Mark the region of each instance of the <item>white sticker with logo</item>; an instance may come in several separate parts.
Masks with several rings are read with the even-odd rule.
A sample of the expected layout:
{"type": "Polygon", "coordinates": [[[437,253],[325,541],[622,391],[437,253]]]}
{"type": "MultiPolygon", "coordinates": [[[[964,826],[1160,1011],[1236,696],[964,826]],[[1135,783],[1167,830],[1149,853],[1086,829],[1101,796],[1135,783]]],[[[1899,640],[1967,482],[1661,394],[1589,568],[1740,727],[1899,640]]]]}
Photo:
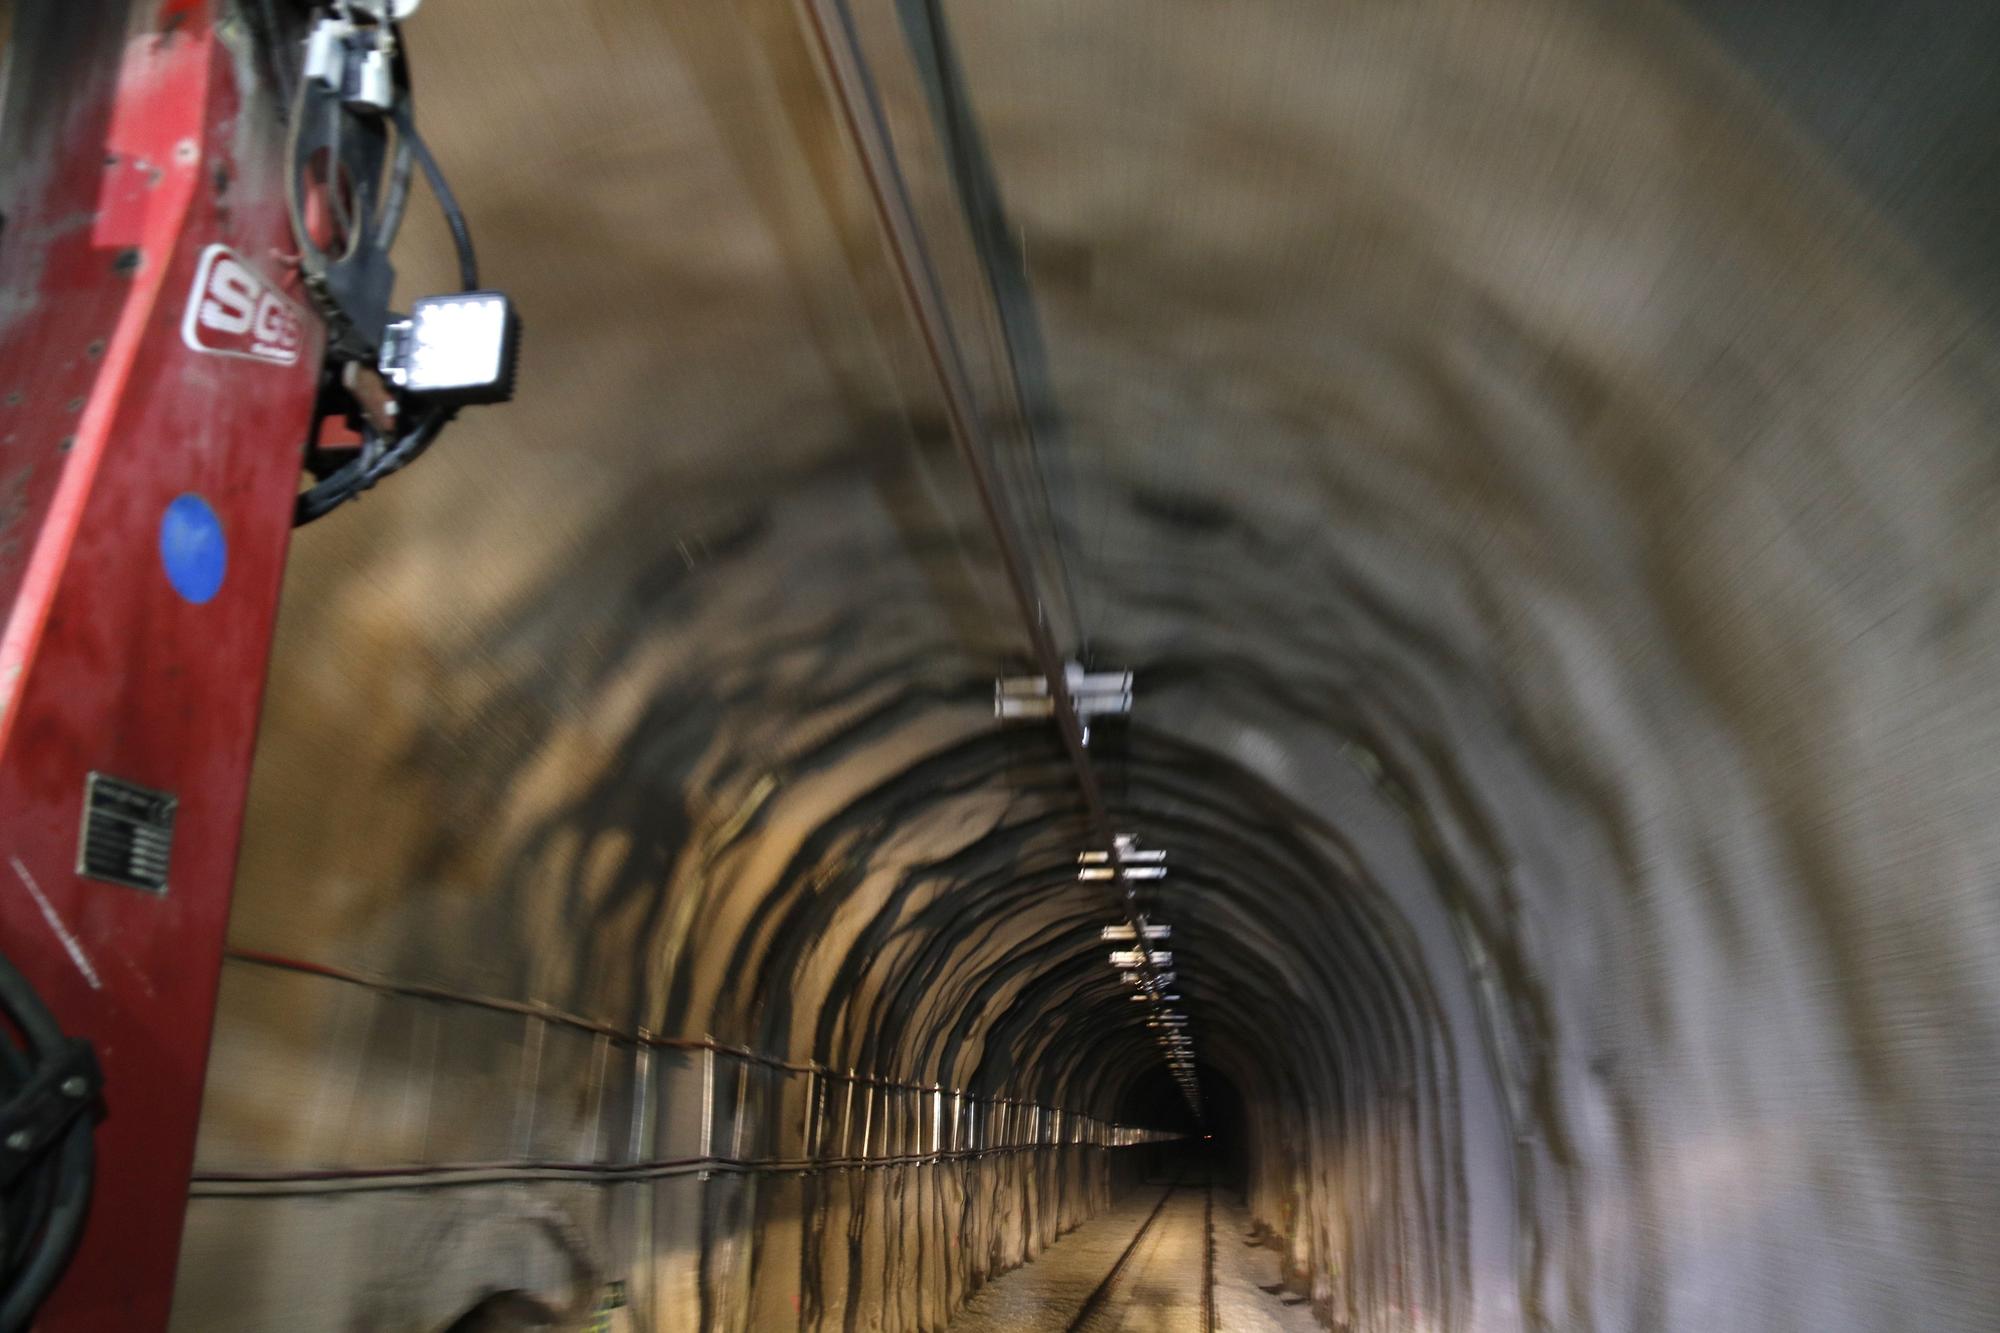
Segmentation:
{"type": "Polygon", "coordinates": [[[305,339],[304,314],[240,256],[218,243],[203,250],[182,324],[183,341],[194,351],[253,359],[280,365],[297,363],[305,339]]]}

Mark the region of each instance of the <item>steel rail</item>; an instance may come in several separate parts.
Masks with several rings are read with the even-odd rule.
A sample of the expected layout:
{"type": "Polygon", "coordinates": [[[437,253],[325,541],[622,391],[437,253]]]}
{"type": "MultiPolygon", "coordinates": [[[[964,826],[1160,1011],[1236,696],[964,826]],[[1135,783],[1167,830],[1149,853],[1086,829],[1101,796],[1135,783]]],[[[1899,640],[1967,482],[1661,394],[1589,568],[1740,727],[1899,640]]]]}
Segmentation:
{"type": "MultiPolygon", "coordinates": [[[[941,286],[892,143],[845,0],[800,0],[809,26],[824,61],[841,120],[859,156],[885,244],[942,394],[950,434],[971,479],[1038,668],[1046,680],[1055,719],[1082,801],[1093,840],[1114,868],[1120,864],[1115,828],[1087,752],[1082,727],[1034,574],[1022,550],[1011,509],[994,476],[987,439],[941,286]]],[[[1157,982],[1142,928],[1145,923],[1128,890],[1119,893],[1116,906],[1135,931],[1141,974],[1157,982]]],[[[1202,1115],[1197,1091],[1187,1097],[1198,1118],[1202,1115]]]]}
{"type": "Polygon", "coordinates": [[[1203,1333],[1216,1333],[1217,1326],[1215,1296],[1215,1252],[1213,1218],[1213,1199],[1214,1183],[1211,1175],[1206,1185],[1204,1207],[1204,1262],[1202,1300],[1203,1333]]]}
{"type": "Polygon", "coordinates": [[[1167,1187],[1145,1221],[1135,1233],[1097,1287],[1093,1289],[1066,1327],[1065,1333],[1079,1333],[1104,1305],[1114,1285],[1139,1245],[1158,1219],[1167,1201],[1182,1185],[1178,1179],[1167,1187]]]}

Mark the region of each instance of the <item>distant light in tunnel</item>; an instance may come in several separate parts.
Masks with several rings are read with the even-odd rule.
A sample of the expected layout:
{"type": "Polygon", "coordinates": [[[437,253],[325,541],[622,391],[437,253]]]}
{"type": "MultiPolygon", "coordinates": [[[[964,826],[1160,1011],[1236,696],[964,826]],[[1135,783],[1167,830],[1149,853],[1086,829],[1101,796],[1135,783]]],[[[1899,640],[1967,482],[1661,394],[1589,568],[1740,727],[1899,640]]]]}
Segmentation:
{"type": "MultiPolygon", "coordinates": [[[[1137,933],[1131,924],[1104,926],[1099,934],[1103,942],[1133,942],[1137,933]]],[[[1145,938],[1149,940],[1163,940],[1169,938],[1171,933],[1171,925],[1147,923],[1144,927],[1145,938]]]]}
{"type": "Polygon", "coordinates": [[[1108,866],[1086,866],[1078,871],[1078,880],[1085,882],[1104,882],[1119,878],[1129,881],[1163,879],[1167,872],[1165,866],[1125,866],[1114,869],[1108,866]]]}
{"type": "MultiPolygon", "coordinates": [[[[1136,835],[1122,834],[1116,836],[1116,846],[1120,864],[1160,864],[1166,860],[1166,852],[1162,849],[1149,849],[1137,847],[1136,835]]],[[[1079,864],[1090,865],[1106,865],[1110,858],[1109,853],[1103,850],[1089,850],[1079,854],[1079,864]]]]}
{"type": "Polygon", "coordinates": [[[1116,878],[1126,880],[1160,880],[1166,876],[1166,852],[1162,849],[1147,849],[1138,846],[1136,835],[1118,834],[1113,837],[1118,866],[1111,866],[1112,852],[1103,849],[1087,850],[1078,854],[1080,882],[1105,882],[1116,878]]]}
{"type": "MultiPolygon", "coordinates": [[[[1087,882],[1158,880],[1166,878],[1166,851],[1139,847],[1136,834],[1114,833],[1105,845],[1078,852],[1079,880],[1087,882]]],[[[1108,951],[1109,964],[1120,971],[1120,979],[1137,992],[1128,998],[1137,1003],[1178,1002],[1181,997],[1168,989],[1176,979],[1171,950],[1136,947],[1108,951]]],[[[1170,1073],[1179,1081],[1192,1107],[1200,1114],[1200,1100],[1192,1065],[1192,1040],[1185,1032],[1186,1018],[1176,1012],[1155,1010],[1144,1025],[1159,1035],[1170,1073]]],[[[1125,921],[1099,927],[1100,942],[1139,945],[1156,943],[1172,937],[1172,926],[1151,922],[1138,910],[1134,888],[1125,888],[1125,921]]]]}
{"type": "MultiPolygon", "coordinates": [[[[1134,677],[1132,672],[1087,673],[1074,661],[1065,665],[1064,682],[1077,718],[1085,722],[1092,716],[1129,714],[1133,703],[1134,677]]],[[[1048,677],[1039,675],[998,678],[995,685],[995,717],[1004,720],[1040,719],[1054,716],[1055,701],[1051,695],[1048,677]]]]}

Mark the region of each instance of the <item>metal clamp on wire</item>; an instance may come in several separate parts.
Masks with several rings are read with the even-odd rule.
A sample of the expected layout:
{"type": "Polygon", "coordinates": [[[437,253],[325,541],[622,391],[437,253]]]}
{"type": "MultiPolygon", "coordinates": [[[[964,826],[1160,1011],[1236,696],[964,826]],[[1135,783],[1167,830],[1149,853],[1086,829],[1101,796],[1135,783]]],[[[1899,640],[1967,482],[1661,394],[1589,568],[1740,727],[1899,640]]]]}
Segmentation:
{"type": "Polygon", "coordinates": [[[409,69],[397,23],[417,8],[417,0],[344,0],[315,16],[305,39],[301,75],[292,106],[289,202],[304,284],[328,325],[328,361],[304,466],[316,481],[298,497],[295,524],[310,522],[365,491],[424,452],[462,406],[507,401],[513,394],[521,322],[505,292],[479,291],[478,266],[468,224],[434,157],[416,129],[409,69]],[[420,167],[446,221],[456,253],[462,292],[418,299],[405,319],[389,309],[396,275],[389,256],[407,204],[413,166],[420,167]],[[326,421],[341,418],[359,441],[323,443],[326,421]]]}

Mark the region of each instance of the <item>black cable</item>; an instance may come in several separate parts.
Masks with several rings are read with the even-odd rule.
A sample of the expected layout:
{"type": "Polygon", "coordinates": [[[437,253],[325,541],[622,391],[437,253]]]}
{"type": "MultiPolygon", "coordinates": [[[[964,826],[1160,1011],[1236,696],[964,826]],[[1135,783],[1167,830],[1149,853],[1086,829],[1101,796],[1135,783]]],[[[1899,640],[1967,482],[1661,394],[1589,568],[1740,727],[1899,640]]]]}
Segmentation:
{"type": "Polygon", "coordinates": [[[397,137],[388,188],[380,209],[380,221],[377,234],[377,247],[385,251],[391,248],[399,231],[406,209],[412,175],[412,153],[409,143],[399,131],[397,137]]]}
{"type": "Polygon", "coordinates": [[[369,469],[384,451],[380,437],[370,429],[364,435],[364,442],[356,457],[324,477],[296,497],[294,526],[302,526],[322,516],[360,492],[369,469]]]}
{"type": "MultiPolygon", "coordinates": [[[[71,1120],[58,1143],[48,1149],[17,1178],[4,1203],[8,1227],[4,1292],[0,1292],[0,1333],[16,1333],[25,1327],[70,1258],[87,1212],[94,1170],[94,1126],[90,1116],[82,1113],[71,1120]]],[[[57,1058],[69,1044],[29,983],[4,957],[0,957],[0,1007],[22,1036],[22,1048],[0,1038],[0,1102],[11,1098],[28,1082],[37,1063],[57,1058]]]]}
{"type": "Polygon", "coordinates": [[[1027,485],[1035,488],[1048,529],[1053,565],[1073,632],[1072,650],[1087,663],[1090,635],[1067,554],[1050,482],[1052,452],[1068,478],[1067,452],[1043,449],[1045,438],[1060,440],[1062,429],[1045,342],[1021,241],[1007,213],[997,173],[980,131],[941,0],[900,0],[897,6],[907,47],[921,77],[963,217],[972,240],[998,323],[1003,358],[1027,447],[1027,485]]]}
{"type": "Polygon", "coordinates": [[[400,100],[395,108],[394,119],[400,137],[409,144],[439,205],[451,233],[457,257],[462,289],[471,292],[479,287],[477,259],[467,222],[439,166],[415,127],[407,100],[400,100]]]}
{"type": "MultiPolygon", "coordinates": [[[[27,1261],[29,1248],[46,1214],[51,1183],[43,1172],[32,1176],[32,1188],[15,1190],[0,1199],[0,1219],[4,1219],[4,1234],[0,1236],[0,1244],[4,1244],[4,1260],[0,1260],[0,1273],[13,1273],[27,1261]]],[[[33,1077],[33,1064],[11,1041],[0,1041],[0,1099],[9,1098],[33,1077]]]]}
{"type": "Polygon", "coordinates": [[[341,137],[347,111],[338,99],[327,99],[326,106],[327,120],[325,180],[321,182],[322,196],[332,217],[335,237],[344,243],[341,254],[333,257],[344,258],[363,240],[360,229],[350,210],[351,200],[343,187],[341,137]]]}
{"type": "Polygon", "coordinates": [[[52,1163],[43,1165],[42,1172],[53,1171],[57,1184],[55,1201],[45,1220],[40,1241],[26,1267],[10,1275],[4,1301],[0,1301],[0,1333],[17,1333],[25,1327],[69,1260],[87,1214],[94,1173],[94,1127],[88,1118],[80,1117],[69,1127],[52,1163]]]}
{"type": "Polygon", "coordinates": [[[428,449],[446,424],[456,415],[455,409],[436,408],[391,447],[383,449],[380,438],[371,432],[357,457],[299,495],[295,505],[294,526],[303,526],[358,496],[389,475],[403,468],[428,449]]]}
{"type": "MultiPolygon", "coordinates": [[[[388,189],[379,211],[381,222],[377,238],[378,246],[385,251],[391,248],[400,228],[407,202],[412,172],[413,155],[399,125],[388,189]]],[[[400,28],[392,24],[390,30],[393,42],[393,77],[396,93],[396,104],[413,120],[413,85],[407,55],[400,28]]],[[[393,113],[390,121],[396,123],[393,113]]]]}

